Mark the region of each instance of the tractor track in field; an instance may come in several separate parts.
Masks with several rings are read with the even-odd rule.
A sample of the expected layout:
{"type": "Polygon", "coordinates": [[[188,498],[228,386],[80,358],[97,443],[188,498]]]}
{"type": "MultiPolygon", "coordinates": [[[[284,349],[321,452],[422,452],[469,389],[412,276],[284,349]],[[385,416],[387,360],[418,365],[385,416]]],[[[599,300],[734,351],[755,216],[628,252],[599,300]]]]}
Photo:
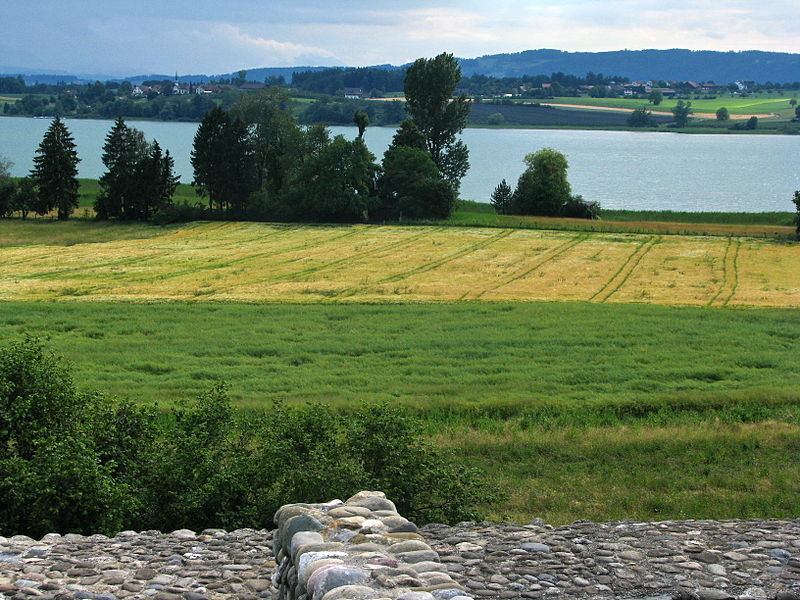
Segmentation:
{"type": "Polygon", "coordinates": [[[708,302],[706,306],[726,306],[729,301],[732,297],[738,284],[737,262],[740,243],[739,239],[731,237],[728,241],[723,258],[723,274],[722,281],[716,293],[708,302]]]}
{"type": "Polygon", "coordinates": [[[496,290],[526,277],[541,267],[564,253],[577,245],[589,237],[589,234],[580,234],[567,241],[542,253],[538,262],[504,281],[492,287],[483,290],[474,296],[473,300],[478,300],[488,293],[496,290]]]}
{"type": "Polygon", "coordinates": [[[639,264],[644,256],[651,250],[653,246],[661,240],[663,236],[655,236],[641,242],[634,252],[630,255],[608,282],[589,299],[590,302],[604,303],[622,287],[639,264]]]}
{"type": "Polygon", "coordinates": [[[409,237],[378,247],[362,251],[357,251],[350,255],[316,266],[292,273],[277,277],[271,281],[299,281],[302,277],[346,264],[351,261],[399,248],[416,241],[432,233],[441,231],[445,228],[430,228],[430,229],[409,237]]]}
{"type": "MultiPolygon", "coordinates": [[[[258,258],[266,256],[274,256],[302,250],[316,246],[322,243],[326,243],[339,240],[355,235],[361,231],[356,229],[348,232],[342,235],[332,237],[321,242],[316,240],[313,242],[308,242],[280,250],[272,250],[259,252],[231,259],[227,261],[222,261],[211,264],[193,267],[147,277],[133,278],[129,281],[136,283],[165,280],[190,274],[230,267],[258,258]]],[[[292,259],[275,264],[275,266],[292,262],[297,259],[292,259]]]]}
{"type": "Polygon", "coordinates": [[[404,272],[381,279],[376,283],[390,283],[404,280],[413,275],[427,272],[435,269],[472,252],[486,247],[511,235],[518,230],[510,229],[504,230],[486,239],[477,242],[441,258],[419,266],[404,272]]]}

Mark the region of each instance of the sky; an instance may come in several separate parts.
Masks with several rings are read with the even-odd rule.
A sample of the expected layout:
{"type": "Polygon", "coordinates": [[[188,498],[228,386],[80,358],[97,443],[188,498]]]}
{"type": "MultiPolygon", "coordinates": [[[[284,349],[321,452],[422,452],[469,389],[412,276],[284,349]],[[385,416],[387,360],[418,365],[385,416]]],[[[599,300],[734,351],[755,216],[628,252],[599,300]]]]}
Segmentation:
{"type": "Polygon", "coordinates": [[[571,51],[601,51],[625,49],[762,50],[799,53],[800,49],[800,2],[789,0],[723,0],[709,3],[685,0],[437,0],[426,2],[407,0],[399,2],[352,0],[0,0],[0,68],[59,71],[76,74],[106,74],[119,77],[140,74],[218,74],[257,67],[401,64],[446,51],[463,58],[543,48],[571,51]]]}

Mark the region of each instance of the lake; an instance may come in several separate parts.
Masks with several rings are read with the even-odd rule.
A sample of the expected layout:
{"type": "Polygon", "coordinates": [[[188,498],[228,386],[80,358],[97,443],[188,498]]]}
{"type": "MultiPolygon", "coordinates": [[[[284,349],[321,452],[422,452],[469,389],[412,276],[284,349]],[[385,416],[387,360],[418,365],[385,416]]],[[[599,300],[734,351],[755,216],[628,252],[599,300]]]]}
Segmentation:
{"type": "MultiPolygon", "coordinates": [[[[462,182],[461,197],[487,203],[495,186],[504,178],[513,186],[524,169],[523,157],[543,147],[552,147],[566,155],[570,166],[568,176],[574,192],[609,209],[750,212],[795,210],[791,200],[794,191],[800,189],[800,136],[758,135],[709,135],[648,132],[512,129],[466,129],[462,136],[470,151],[471,168],[462,182]]],[[[33,156],[50,121],[46,119],[0,117],[0,153],[15,163],[11,174],[24,177],[31,169],[33,156]]],[[[192,181],[192,171],[189,155],[198,123],[130,121],[130,125],[142,130],[149,140],[155,139],[174,156],[177,172],[185,184],[192,181]]],[[[79,169],[81,177],[98,178],[104,170],[101,160],[103,140],[113,124],[109,120],[72,120],[65,120],[75,139],[81,163],[79,169]]],[[[394,133],[394,129],[374,127],[367,129],[366,143],[380,160],[394,133]]],[[[356,127],[330,127],[332,132],[353,139],[357,132],[356,127]]]]}

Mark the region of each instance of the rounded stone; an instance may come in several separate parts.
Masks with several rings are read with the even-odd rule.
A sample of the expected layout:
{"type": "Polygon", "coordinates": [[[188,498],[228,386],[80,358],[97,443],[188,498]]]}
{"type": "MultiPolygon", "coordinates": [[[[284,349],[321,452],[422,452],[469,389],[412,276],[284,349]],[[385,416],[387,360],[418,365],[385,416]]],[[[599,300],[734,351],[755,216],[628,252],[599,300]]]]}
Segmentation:
{"type": "Polygon", "coordinates": [[[528,543],[523,543],[521,546],[522,549],[532,553],[548,553],[551,551],[549,546],[545,544],[541,543],[533,542],[528,543]]]}
{"type": "Polygon", "coordinates": [[[359,585],[345,585],[333,589],[329,591],[322,596],[321,600],[374,600],[383,597],[383,594],[378,591],[368,587],[359,585]]]}
{"type": "Polygon", "coordinates": [[[358,568],[339,566],[334,565],[329,568],[320,569],[314,573],[307,583],[307,589],[313,600],[321,600],[330,591],[338,587],[358,585],[370,579],[365,572],[358,568]]]}

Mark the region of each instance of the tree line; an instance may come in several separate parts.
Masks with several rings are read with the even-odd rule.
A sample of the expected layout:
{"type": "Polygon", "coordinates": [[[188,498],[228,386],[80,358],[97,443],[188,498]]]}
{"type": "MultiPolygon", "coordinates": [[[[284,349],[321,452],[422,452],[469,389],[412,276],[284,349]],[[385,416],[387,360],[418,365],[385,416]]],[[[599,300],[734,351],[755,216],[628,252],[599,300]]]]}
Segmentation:
{"type": "Polygon", "coordinates": [[[362,137],[370,121],[368,113],[357,109],[350,119],[360,128],[358,137],[351,141],[341,136],[332,137],[323,126],[300,126],[286,109],[290,99],[285,89],[271,88],[264,92],[243,97],[227,112],[217,107],[205,116],[195,136],[191,158],[194,171],[193,183],[201,196],[208,199],[208,211],[223,217],[299,221],[361,221],[391,219],[446,218],[454,208],[460,181],[468,169],[468,149],[456,136],[465,128],[469,105],[464,95],[452,98],[461,75],[453,55],[443,54],[431,59],[419,59],[407,71],[405,81],[407,119],[403,121],[380,165],[365,145],[362,137]]]}
{"type": "MultiPolygon", "coordinates": [[[[157,141],[148,144],[141,131],[128,127],[120,116],[106,137],[102,158],[107,170],[99,180],[101,191],[94,206],[98,219],[150,220],[156,213],[170,205],[179,178],[174,175],[174,162],[168,151],[163,152],[157,141]]],[[[15,180],[9,176],[10,164],[6,161],[0,162],[0,216],[9,216],[18,212],[24,220],[31,212],[42,216],[55,212],[59,220],[67,220],[79,205],[78,158],[74,139],[60,117],[56,117],[46,131],[34,157],[34,166],[28,177],[15,180]]]]}
{"type": "MultiPolygon", "coordinates": [[[[403,121],[380,165],[362,140],[370,120],[368,114],[357,109],[352,117],[360,132],[355,141],[336,136],[320,125],[300,126],[289,110],[289,92],[276,86],[259,93],[242,95],[227,111],[216,105],[205,114],[195,135],[191,157],[194,174],[192,185],[208,205],[174,205],[171,199],[177,183],[170,152],[163,153],[157,142],[147,143],[142,134],[118,117],[106,138],[102,158],[106,171],[100,179],[101,192],[94,206],[98,219],[154,220],[161,222],[209,218],[291,221],[335,221],[354,222],[393,219],[447,218],[455,207],[460,181],[469,167],[467,146],[457,138],[464,128],[470,106],[465,95],[454,96],[461,72],[452,54],[442,54],[434,58],[417,60],[406,72],[407,119],[403,121]]],[[[63,121],[58,116],[50,125],[36,153],[30,177],[3,187],[0,214],[57,211],[58,219],[67,219],[78,205],[77,156],[74,141],[63,121]]]]}

